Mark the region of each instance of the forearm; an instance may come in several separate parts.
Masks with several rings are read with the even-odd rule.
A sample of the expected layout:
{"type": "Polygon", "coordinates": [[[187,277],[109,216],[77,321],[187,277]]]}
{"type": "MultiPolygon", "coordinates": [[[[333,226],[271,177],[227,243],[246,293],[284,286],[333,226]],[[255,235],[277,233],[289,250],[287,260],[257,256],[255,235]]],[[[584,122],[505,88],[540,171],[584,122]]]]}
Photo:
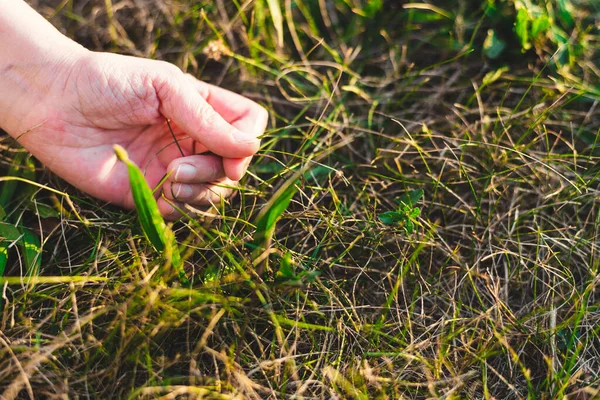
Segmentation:
{"type": "Polygon", "coordinates": [[[22,0],[0,0],[0,127],[15,137],[20,133],[18,129],[23,129],[22,121],[27,120],[29,115],[37,111],[30,106],[39,104],[41,106],[45,101],[45,94],[50,92],[51,86],[58,84],[57,77],[76,59],[75,55],[82,54],[88,51],[63,35],[22,0]]]}

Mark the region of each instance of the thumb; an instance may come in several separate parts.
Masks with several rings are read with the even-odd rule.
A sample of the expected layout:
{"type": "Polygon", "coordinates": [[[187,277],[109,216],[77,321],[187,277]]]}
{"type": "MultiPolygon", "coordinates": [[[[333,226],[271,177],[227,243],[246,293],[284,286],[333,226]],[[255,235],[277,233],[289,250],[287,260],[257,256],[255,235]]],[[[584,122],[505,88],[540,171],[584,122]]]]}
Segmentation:
{"type": "Polygon", "coordinates": [[[159,86],[157,91],[161,104],[160,112],[164,117],[172,119],[186,134],[203,145],[211,152],[225,158],[242,158],[251,156],[259,150],[260,140],[251,134],[245,133],[228,123],[189,82],[179,69],[177,74],[172,74],[159,86]]]}

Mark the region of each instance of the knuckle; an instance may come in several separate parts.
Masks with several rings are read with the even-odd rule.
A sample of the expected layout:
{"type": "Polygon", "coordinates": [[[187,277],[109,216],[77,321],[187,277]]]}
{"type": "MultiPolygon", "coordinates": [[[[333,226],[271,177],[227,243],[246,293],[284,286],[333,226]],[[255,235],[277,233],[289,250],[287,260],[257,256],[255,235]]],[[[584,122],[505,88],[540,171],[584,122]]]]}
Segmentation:
{"type": "Polygon", "coordinates": [[[216,112],[207,104],[204,105],[204,106],[200,108],[198,112],[200,120],[206,125],[204,126],[214,126],[218,121],[218,117],[216,112]]]}

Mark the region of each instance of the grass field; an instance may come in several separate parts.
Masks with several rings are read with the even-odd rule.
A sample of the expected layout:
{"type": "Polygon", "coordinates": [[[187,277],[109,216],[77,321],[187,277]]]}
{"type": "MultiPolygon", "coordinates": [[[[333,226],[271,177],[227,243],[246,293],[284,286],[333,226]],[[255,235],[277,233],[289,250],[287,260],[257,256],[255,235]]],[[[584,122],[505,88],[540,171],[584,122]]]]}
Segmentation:
{"type": "Polygon", "coordinates": [[[171,272],[169,252],[160,255],[146,239],[135,212],[123,211],[82,194],[52,175],[4,135],[1,150],[0,204],[6,214],[0,224],[0,265],[4,264],[0,326],[0,398],[324,399],[600,399],[600,141],[600,3],[594,0],[474,0],[405,2],[398,0],[108,0],[102,1],[42,0],[31,3],[59,29],[89,48],[170,61],[203,80],[240,92],[265,106],[272,116],[263,146],[242,183],[240,195],[173,226],[190,284],[181,283],[171,272]]]}

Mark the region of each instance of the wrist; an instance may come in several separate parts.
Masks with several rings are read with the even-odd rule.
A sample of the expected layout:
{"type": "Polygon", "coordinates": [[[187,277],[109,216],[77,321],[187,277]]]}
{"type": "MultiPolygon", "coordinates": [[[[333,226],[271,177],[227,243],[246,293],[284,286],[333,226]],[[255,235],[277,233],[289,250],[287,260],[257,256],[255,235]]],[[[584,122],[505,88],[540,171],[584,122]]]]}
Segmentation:
{"type": "Polygon", "coordinates": [[[60,33],[42,17],[20,0],[7,2],[0,0],[0,127],[14,137],[37,124],[42,123],[55,100],[51,97],[61,85],[65,85],[69,74],[79,59],[86,55],[89,51],[60,33]]]}

